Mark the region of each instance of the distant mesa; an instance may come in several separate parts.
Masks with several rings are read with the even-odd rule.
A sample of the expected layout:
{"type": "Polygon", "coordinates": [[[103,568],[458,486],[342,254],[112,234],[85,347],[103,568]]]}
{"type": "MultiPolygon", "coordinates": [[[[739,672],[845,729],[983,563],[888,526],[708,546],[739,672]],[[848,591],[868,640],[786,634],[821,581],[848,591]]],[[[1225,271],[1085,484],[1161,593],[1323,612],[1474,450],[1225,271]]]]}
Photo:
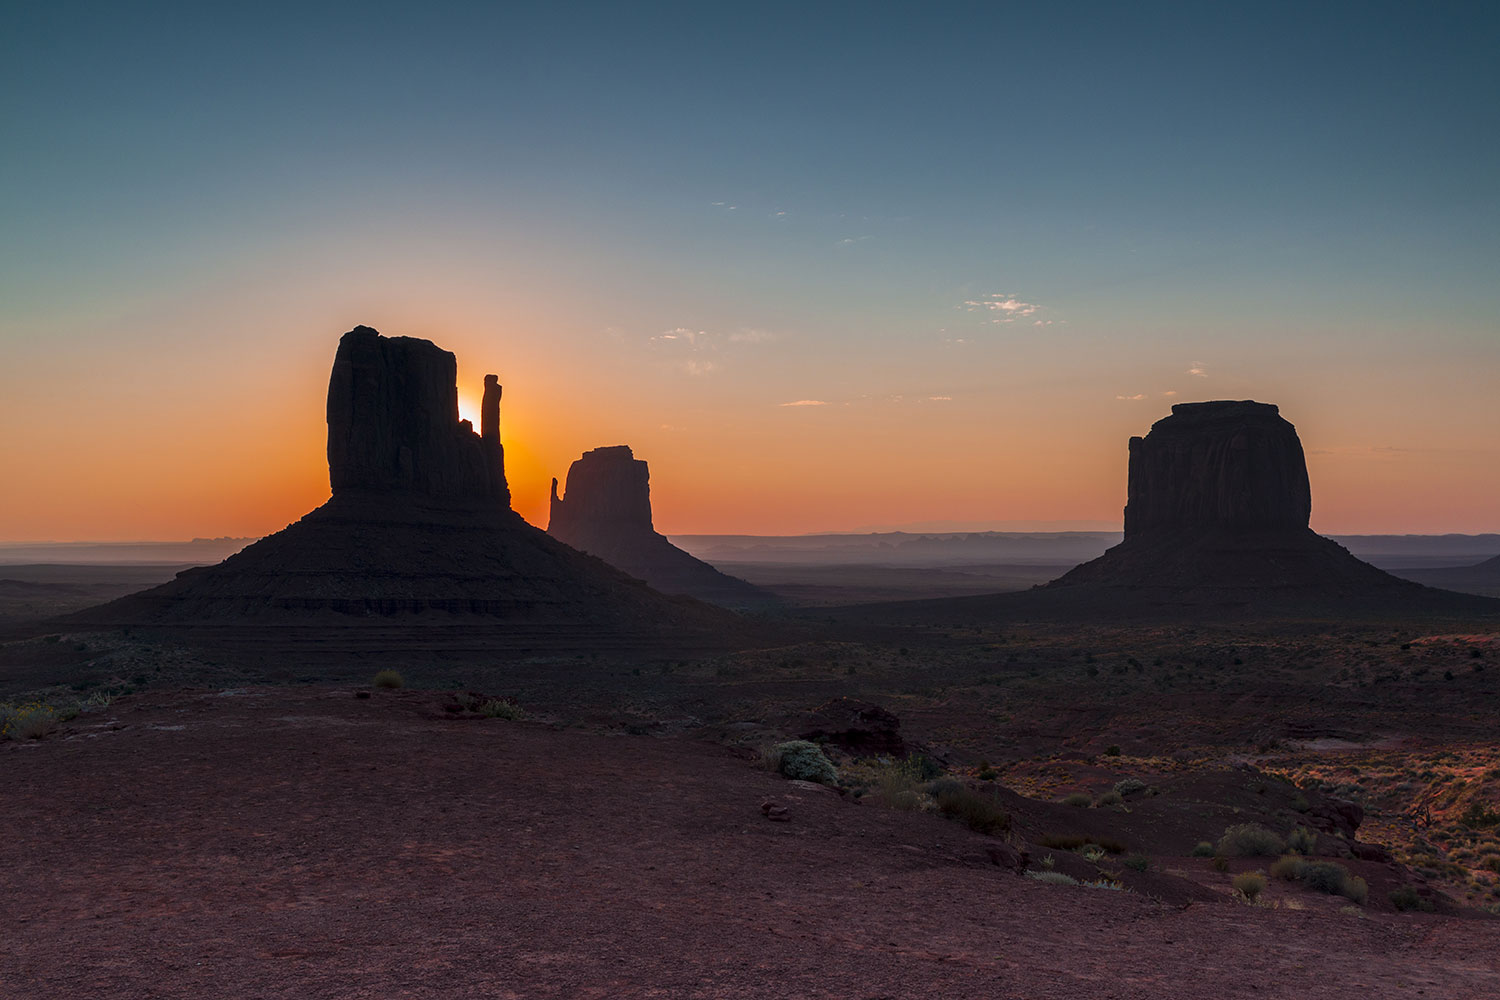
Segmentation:
{"type": "Polygon", "coordinates": [[[727,606],[742,608],[765,606],[775,602],[771,595],[749,583],[723,573],[677,547],[654,529],[650,495],[648,462],[635,458],[629,445],[591,449],[570,465],[563,497],[558,495],[558,479],[552,479],[549,534],[570,546],[593,555],[665,593],[687,595],[727,606]]]}
{"type": "Polygon", "coordinates": [[[479,434],[458,414],[455,356],[425,340],[384,336],[361,325],[341,337],[330,377],[327,410],[331,499],[290,526],[243,549],[217,565],[188,570],[166,584],[72,616],[73,624],[325,621],[344,623],[402,616],[404,621],[434,623],[483,616],[513,624],[611,632],[677,632],[722,628],[735,616],[692,600],[665,596],[595,558],[579,553],[527,523],[510,509],[499,423],[501,388],[495,375],[486,376],[479,434]]]}
{"type": "Polygon", "coordinates": [[[1355,558],[1346,549],[1310,530],[1311,492],[1303,450],[1294,426],[1280,415],[1277,406],[1248,400],[1176,404],[1169,416],[1155,423],[1146,436],[1130,439],[1124,540],[1100,557],[1079,566],[1047,586],[1055,591],[1128,591],[1132,600],[1212,604],[1216,601],[1262,603],[1279,599],[1366,603],[1377,600],[1428,602],[1450,597],[1397,578],[1355,558]]]}

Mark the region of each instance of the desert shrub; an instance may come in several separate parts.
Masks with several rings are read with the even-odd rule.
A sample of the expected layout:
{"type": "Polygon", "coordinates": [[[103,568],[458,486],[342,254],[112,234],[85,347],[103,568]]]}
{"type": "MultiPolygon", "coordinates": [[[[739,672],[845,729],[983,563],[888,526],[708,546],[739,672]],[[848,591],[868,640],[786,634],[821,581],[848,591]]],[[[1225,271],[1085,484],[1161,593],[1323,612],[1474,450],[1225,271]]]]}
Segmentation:
{"type": "Polygon", "coordinates": [[[1128,777],[1116,783],[1113,790],[1123,796],[1128,796],[1140,792],[1145,791],[1148,787],[1147,783],[1141,779],[1133,777],[1128,777]]]}
{"type": "Polygon", "coordinates": [[[1217,853],[1212,860],[1212,865],[1216,871],[1223,872],[1227,872],[1229,868],[1229,861],[1227,857],[1217,853]]]}
{"type": "Polygon", "coordinates": [[[508,700],[495,698],[487,700],[477,706],[477,712],[489,718],[497,718],[509,721],[518,721],[526,719],[526,712],[516,703],[508,700]]]}
{"type": "Polygon", "coordinates": [[[1122,854],[1126,849],[1125,845],[1119,841],[1108,837],[1088,837],[1076,834],[1042,834],[1037,840],[1038,845],[1046,848],[1076,851],[1089,844],[1096,844],[1112,854],[1122,854]]]}
{"type": "Polygon", "coordinates": [[[399,689],[404,686],[404,680],[399,672],[393,669],[380,670],[374,677],[373,684],[376,688],[399,689]]]}
{"type": "Polygon", "coordinates": [[[1245,872],[1236,876],[1232,881],[1232,886],[1234,890],[1242,895],[1245,899],[1253,902],[1266,887],[1266,879],[1258,873],[1252,872],[1245,872]]]}
{"type": "Polygon", "coordinates": [[[1309,888],[1332,895],[1342,895],[1354,902],[1362,904],[1366,901],[1368,894],[1368,886],[1364,879],[1352,875],[1343,865],[1332,862],[1311,862],[1306,864],[1300,875],[1300,881],[1309,888]]]}
{"type": "Polygon", "coordinates": [[[1269,871],[1272,877],[1289,881],[1294,881],[1300,878],[1307,864],[1302,858],[1292,855],[1286,855],[1271,864],[1269,871]]]}
{"type": "Polygon", "coordinates": [[[778,744],[775,749],[778,754],[778,769],[784,776],[796,780],[806,780],[833,785],[837,779],[837,772],[820,747],[815,743],[799,740],[778,744]]]}
{"type": "Polygon", "coordinates": [[[889,764],[880,769],[876,779],[881,800],[886,806],[907,811],[917,810],[921,805],[920,785],[922,785],[921,768],[909,759],[889,764]]]}
{"type": "Polygon", "coordinates": [[[101,689],[93,692],[82,704],[85,710],[101,710],[109,707],[114,697],[101,689]]]}
{"type": "Polygon", "coordinates": [[[1111,790],[1101,795],[1095,802],[1095,806],[1102,807],[1117,806],[1123,804],[1123,798],[1119,792],[1111,790]]]}
{"type": "Polygon", "coordinates": [[[1072,793],[1061,800],[1061,804],[1073,807],[1086,808],[1092,804],[1092,800],[1090,796],[1085,793],[1072,793]]]}
{"type": "Polygon", "coordinates": [[[1290,807],[1294,810],[1300,812],[1307,812],[1311,807],[1309,802],[1305,796],[1300,793],[1298,793],[1291,802],[1290,807]]]}
{"type": "Polygon", "coordinates": [[[1472,829],[1480,829],[1493,827],[1500,823],[1500,811],[1486,807],[1484,803],[1473,799],[1458,821],[1472,829]]]}
{"type": "Polygon", "coordinates": [[[1192,856],[1197,858],[1210,857],[1214,856],[1215,852],[1215,847],[1211,842],[1205,841],[1201,841],[1192,849],[1192,856]]]}
{"type": "Polygon", "coordinates": [[[1123,885],[1118,882],[1103,878],[1086,881],[1080,883],[1081,886],[1085,888],[1115,891],[1127,891],[1123,885]]]}
{"type": "Polygon", "coordinates": [[[1304,855],[1311,855],[1315,850],[1318,836],[1308,828],[1300,826],[1294,829],[1287,837],[1286,847],[1291,852],[1304,855]]]}
{"type": "Polygon", "coordinates": [[[41,702],[30,702],[14,707],[5,709],[3,719],[0,723],[0,735],[12,739],[20,740],[41,738],[51,731],[59,720],[59,713],[51,706],[41,702]]]}
{"type": "Polygon", "coordinates": [[[1066,885],[1075,886],[1079,884],[1075,878],[1064,873],[1052,871],[1027,870],[1024,874],[1029,878],[1049,884],[1066,885]]]}
{"type": "Polygon", "coordinates": [[[1285,847],[1281,837],[1269,830],[1256,824],[1239,824],[1226,829],[1218,845],[1218,853],[1229,856],[1252,857],[1274,857],[1280,855],[1285,847]]]}
{"type": "Polygon", "coordinates": [[[1085,844],[1078,852],[1087,860],[1092,863],[1096,863],[1103,859],[1107,852],[1097,844],[1085,844]]]}
{"type": "Polygon", "coordinates": [[[1432,912],[1436,909],[1433,902],[1420,896],[1413,886],[1402,886],[1388,893],[1388,899],[1397,910],[1402,911],[1418,910],[1422,912],[1432,912]]]}
{"type": "Polygon", "coordinates": [[[1111,745],[1105,748],[1104,754],[1107,756],[1116,757],[1121,756],[1122,751],[1120,746],[1116,745],[1111,745]]]}
{"type": "Polygon", "coordinates": [[[984,793],[968,789],[959,781],[942,781],[937,783],[932,792],[938,811],[944,815],[962,822],[971,829],[984,834],[997,834],[1009,830],[1011,823],[1011,815],[1000,807],[998,795],[984,793]]]}
{"type": "Polygon", "coordinates": [[[1135,871],[1144,872],[1148,870],[1150,866],[1150,857],[1140,854],[1132,854],[1122,859],[1122,864],[1135,871]]]}

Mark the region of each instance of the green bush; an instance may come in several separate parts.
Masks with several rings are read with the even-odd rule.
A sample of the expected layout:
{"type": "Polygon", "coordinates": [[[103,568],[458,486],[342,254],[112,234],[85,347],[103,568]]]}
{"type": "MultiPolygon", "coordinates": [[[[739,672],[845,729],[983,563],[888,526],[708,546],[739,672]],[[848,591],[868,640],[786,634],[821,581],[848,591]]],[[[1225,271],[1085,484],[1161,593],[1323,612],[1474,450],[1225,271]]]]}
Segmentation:
{"type": "Polygon", "coordinates": [[[1192,856],[1196,858],[1213,857],[1216,852],[1213,843],[1206,841],[1201,841],[1192,849],[1192,856]]]}
{"type": "Polygon", "coordinates": [[[485,701],[476,708],[478,712],[488,718],[497,718],[509,721],[520,721],[526,719],[526,712],[518,705],[511,701],[497,698],[485,701]]]}
{"type": "Polygon", "coordinates": [[[1341,895],[1356,903],[1363,904],[1368,897],[1368,886],[1364,879],[1352,875],[1343,865],[1332,862],[1311,862],[1306,864],[1300,875],[1300,881],[1311,889],[1333,895],[1341,895]]]}
{"type": "Polygon", "coordinates": [[[1061,800],[1061,804],[1073,807],[1085,808],[1090,806],[1093,800],[1088,794],[1079,792],[1070,794],[1061,800]]]}
{"type": "Polygon", "coordinates": [[[1079,884],[1075,878],[1064,873],[1052,871],[1027,870],[1024,874],[1029,878],[1046,883],[1051,884],[1075,886],[1079,884]]]}
{"type": "Polygon", "coordinates": [[[1148,870],[1150,866],[1150,857],[1140,854],[1132,854],[1122,859],[1122,864],[1131,869],[1140,872],[1144,872],[1148,870]]]}
{"type": "Polygon", "coordinates": [[[1128,796],[1136,793],[1145,791],[1148,787],[1148,783],[1138,778],[1132,777],[1128,777],[1116,783],[1114,790],[1122,796],[1128,796]]]}
{"type": "Polygon", "coordinates": [[[1317,837],[1316,833],[1305,827],[1298,826],[1288,835],[1286,846],[1291,852],[1303,855],[1312,855],[1316,849],[1317,837]]]}
{"type": "Polygon", "coordinates": [[[1294,855],[1287,855],[1279,859],[1270,866],[1270,873],[1272,877],[1288,881],[1294,881],[1300,879],[1308,862],[1294,855]]]}
{"type": "Polygon", "coordinates": [[[1404,911],[1417,910],[1423,912],[1432,912],[1436,909],[1433,902],[1420,896],[1413,886],[1402,886],[1388,893],[1388,899],[1398,911],[1404,911]]]}
{"type": "Polygon", "coordinates": [[[796,780],[806,780],[831,785],[837,782],[837,771],[818,745],[807,741],[799,740],[779,744],[773,750],[778,756],[778,769],[784,776],[796,780]]]}
{"type": "Polygon", "coordinates": [[[1258,873],[1252,872],[1245,872],[1236,876],[1232,881],[1232,888],[1241,894],[1247,900],[1253,902],[1266,887],[1266,879],[1258,873]]]}
{"type": "Polygon", "coordinates": [[[22,705],[0,709],[0,735],[14,740],[39,739],[48,734],[59,721],[59,713],[50,705],[40,702],[29,702],[22,705]]]}
{"type": "Polygon", "coordinates": [[[1108,807],[1122,805],[1123,799],[1119,792],[1111,790],[1101,795],[1095,802],[1096,807],[1108,807]]]}
{"type": "Polygon", "coordinates": [[[964,824],[977,832],[994,835],[1009,830],[1011,825],[1011,816],[999,804],[998,794],[974,791],[955,781],[942,781],[937,784],[932,793],[939,812],[964,824]]]}
{"type": "Polygon", "coordinates": [[[1218,845],[1219,853],[1228,856],[1251,857],[1275,857],[1284,852],[1285,845],[1281,837],[1269,830],[1256,824],[1239,824],[1226,829],[1218,845]]]}
{"type": "Polygon", "coordinates": [[[1229,861],[1227,857],[1217,853],[1212,860],[1212,865],[1216,871],[1223,872],[1227,872],[1229,868],[1229,861]]]}
{"type": "Polygon", "coordinates": [[[404,680],[399,672],[393,669],[380,670],[374,677],[373,684],[376,688],[392,689],[401,689],[404,685],[404,680]]]}

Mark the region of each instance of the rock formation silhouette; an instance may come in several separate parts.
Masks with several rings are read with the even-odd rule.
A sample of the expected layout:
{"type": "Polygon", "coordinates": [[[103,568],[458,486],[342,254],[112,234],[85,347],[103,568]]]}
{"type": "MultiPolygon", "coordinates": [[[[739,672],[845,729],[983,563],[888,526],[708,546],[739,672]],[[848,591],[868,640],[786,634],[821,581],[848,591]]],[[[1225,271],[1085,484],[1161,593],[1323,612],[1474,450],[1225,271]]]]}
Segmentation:
{"type": "Polygon", "coordinates": [[[327,403],[328,440],[327,449],[332,494],[353,490],[384,490],[510,504],[499,430],[500,387],[496,375],[486,375],[480,434],[476,436],[469,422],[459,419],[455,356],[428,341],[406,337],[385,338],[369,327],[360,326],[341,337],[331,374],[327,403]]]}
{"type": "Polygon", "coordinates": [[[1146,436],[1130,439],[1125,534],[1122,543],[1049,584],[1048,588],[1128,588],[1138,595],[1157,594],[1170,601],[1189,594],[1199,600],[1261,600],[1277,596],[1313,600],[1415,597],[1425,590],[1356,559],[1346,549],[1310,530],[1311,493],[1303,450],[1294,426],[1279,415],[1277,406],[1248,400],[1174,404],[1171,415],[1155,423],[1146,436]]]}
{"type": "Polygon", "coordinates": [[[669,594],[683,594],[731,607],[760,607],[774,602],[770,595],[747,582],[725,574],[675,546],[653,528],[648,463],[635,458],[630,446],[621,445],[588,450],[569,467],[564,496],[558,496],[558,479],[552,479],[549,534],[575,548],[591,554],[669,594]]]}
{"type": "Polygon", "coordinates": [[[495,375],[486,376],[480,434],[458,416],[455,356],[422,339],[382,336],[368,327],[356,327],[341,338],[330,378],[327,412],[331,499],[285,529],[258,541],[217,565],[188,570],[166,584],[72,616],[74,623],[100,625],[307,620],[347,623],[393,616],[430,623],[482,616],[520,625],[615,632],[676,632],[733,627],[734,615],[691,600],[665,596],[597,559],[578,552],[530,525],[510,509],[499,430],[500,385],[495,375]]]}

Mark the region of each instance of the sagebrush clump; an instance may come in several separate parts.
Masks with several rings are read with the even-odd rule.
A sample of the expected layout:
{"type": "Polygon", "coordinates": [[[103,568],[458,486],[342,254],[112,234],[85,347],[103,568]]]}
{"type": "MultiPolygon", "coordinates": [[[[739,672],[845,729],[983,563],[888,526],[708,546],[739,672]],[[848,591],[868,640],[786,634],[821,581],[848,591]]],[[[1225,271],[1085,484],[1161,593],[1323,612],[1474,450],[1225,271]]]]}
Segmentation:
{"type": "Polygon", "coordinates": [[[1269,830],[1256,824],[1239,824],[1226,829],[1218,845],[1219,854],[1227,856],[1252,857],[1278,857],[1285,849],[1285,844],[1281,837],[1269,830]]]}
{"type": "Polygon", "coordinates": [[[1235,876],[1231,883],[1234,890],[1244,897],[1248,901],[1253,902],[1265,888],[1267,879],[1255,872],[1245,872],[1235,876]]]}
{"type": "Polygon", "coordinates": [[[401,674],[392,668],[379,671],[374,677],[373,684],[376,688],[392,689],[401,689],[404,685],[404,680],[401,674]]]}
{"type": "Polygon", "coordinates": [[[38,701],[34,701],[17,706],[0,709],[0,736],[16,740],[39,739],[51,731],[60,720],[59,713],[53,706],[38,701]]]}
{"type": "Polygon", "coordinates": [[[973,791],[957,781],[946,780],[934,783],[932,794],[939,812],[964,824],[977,832],[994,835],[1010,830],[1012,816],[999,805],[998,794],[973,791]]]}
{"type": "Polygon", "coordinates": [[[816,744],[802,739],[779,744],[773,750],[777,759],[777,770],[786,777],[796,780],[805,780],[831,785],[837,783],[837,771],[822,749],[816,744]]]}

